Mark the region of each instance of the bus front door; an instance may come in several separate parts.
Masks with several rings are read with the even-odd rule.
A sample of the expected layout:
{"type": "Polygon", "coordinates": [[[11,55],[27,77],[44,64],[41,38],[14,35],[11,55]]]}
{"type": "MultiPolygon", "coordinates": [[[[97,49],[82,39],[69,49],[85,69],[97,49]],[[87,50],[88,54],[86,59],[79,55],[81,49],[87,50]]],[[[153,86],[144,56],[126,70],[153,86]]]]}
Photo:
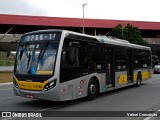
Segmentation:
{"type": "Polygon", "coordinates": [[[112,48],[106,48],[106,66],[107,64],[106,69],[106,83],[107,87],[111,88],[109,87],[115,87],[115,81],[114,74],[115,76],[114,63],[114,49],[112,48]]]}

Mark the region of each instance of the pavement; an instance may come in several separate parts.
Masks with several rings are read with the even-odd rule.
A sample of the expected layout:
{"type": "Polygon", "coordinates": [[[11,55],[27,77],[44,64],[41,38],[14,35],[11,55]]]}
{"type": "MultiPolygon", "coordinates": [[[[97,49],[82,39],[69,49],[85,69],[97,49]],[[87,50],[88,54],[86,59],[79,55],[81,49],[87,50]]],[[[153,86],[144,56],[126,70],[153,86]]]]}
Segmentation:
{"type": "Polygon", "coordinates": [[[0,66],[0,71],[13,71],[13,66],[0,66]]]}

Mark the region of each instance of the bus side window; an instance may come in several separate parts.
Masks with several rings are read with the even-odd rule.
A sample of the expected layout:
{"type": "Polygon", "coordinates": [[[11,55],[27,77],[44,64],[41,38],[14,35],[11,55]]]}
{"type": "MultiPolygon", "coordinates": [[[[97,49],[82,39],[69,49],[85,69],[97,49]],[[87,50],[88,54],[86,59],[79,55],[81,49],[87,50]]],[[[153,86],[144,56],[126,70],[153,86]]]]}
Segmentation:
{"type": "Polygon", "coordinates": [[[79,78],[77,77],[82,76],[83,67],[82,66],[83,61],[82,60],[82,53],[81,51],[82,42],[77,40],[66,38],[64,42],[62,53],[61,60],[60,77],[60,82],[64,82],[74,79],[79,78]]]}
{"type": "Polygon", "coordinates": [[[66,53],[66,62],[68,66],[79,66],[79,49],[80,48],[71,46],[67,48],[66,53]]]}
{"type": "Polygon", "coordinates": [[[134,50],[133,55],[133,68],[135,69],[139,69],[140,65],[141,65],[140,60],[141,56],[140,55],[140,51],[138,50],[134,50]]]}
{"type": "Polygon", "coordinates": [[[149,54],[145,51],[141,52],[141,66],[142,68],[146,68],[150,66],[148,63],[148,62],[150,58],[148,55],[149,54]]]}
{"type": "Polygon", "coordinates": [[[149,52],[147,52],[147,66],[150,67],[151,65],[151,56],[149,52]]]}
{"type": "Polygon", "coordinates": [[[69,67],[74,66],[80,66],[80,47],[71,45],[72,42],[70,42],[63,47],[62,58],[62,65],[65,66],[71,66],[69,67]]]}

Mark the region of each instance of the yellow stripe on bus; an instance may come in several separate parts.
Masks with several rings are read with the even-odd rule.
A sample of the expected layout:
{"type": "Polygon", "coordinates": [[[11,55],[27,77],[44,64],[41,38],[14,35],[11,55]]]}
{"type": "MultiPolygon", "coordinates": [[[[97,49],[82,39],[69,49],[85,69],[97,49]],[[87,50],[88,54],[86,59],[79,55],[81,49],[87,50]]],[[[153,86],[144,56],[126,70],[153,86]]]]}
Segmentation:
{"type": "Polygon", "coordinates": [[[37,74],[46,75],[52,75],[53,73],[53,71],[37,71],[37,74]]]}
{"type": "MultiPolygon", "coordinates": [[[[128,82],[127,79],[127,75],[120,75],[118,80],[118,84],[124,84],[128,82]]],[[[152,73],[150,72],[142,72],[142,80],[147,79],[152,77],[152,73]]],[[[137,80],[137,76],[136,72],[133,76],[133,80],[136,81],[137,80]]]]}
{"type": "Polygon", "coordinates": [[[127,79],[127,75],[120,75],[118,80],[118,84],[124,84],[128,82],[127,79]]]}
{"type": "Polygon", "coordinates": [[[149,75],[150,77],[149,72],[142,72],[142,80],[149,78],[150,78],[149,75]]]}
{"type": "Polygon", "coordinates": [[[44,87],[48,82],[48,80],[44,81],[43,83],[39,82],[35,82],[23,81],[18,81],[18,79],[16,79],[17,85],[18,83],[19,88],[29,90],[35,90],[39,91],[44,89],[44,87]]]}
{"type": "MultiPolygon", "coordinates": [[[[150,72],[142,72],[142,80],[147,79],[152,77],[152,73],[150,72]]],[[[134,80],[137,80],[137,74],[134,74],[134,80]]]]}
{"type": "Polygon", "coordinates": [[[133,79],[135,82],[137,79],[137,74],[134,74],[133,79]]]}

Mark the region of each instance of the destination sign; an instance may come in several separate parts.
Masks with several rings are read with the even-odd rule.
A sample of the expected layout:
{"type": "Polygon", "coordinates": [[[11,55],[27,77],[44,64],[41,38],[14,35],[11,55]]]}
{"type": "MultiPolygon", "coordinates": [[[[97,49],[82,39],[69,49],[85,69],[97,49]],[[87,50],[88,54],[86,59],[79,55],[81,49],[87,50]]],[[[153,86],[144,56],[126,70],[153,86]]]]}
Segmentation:
{"type": "Polygon", "coordinates": [[[22,37],[22,41],[20,42],[24,42],[35,41],[48,40],[60,40],[60,38],[61,34],[59,33],[43,33],[45,34],[41,33],[39,34],[33,34],[27,35],[22,37]]]}

